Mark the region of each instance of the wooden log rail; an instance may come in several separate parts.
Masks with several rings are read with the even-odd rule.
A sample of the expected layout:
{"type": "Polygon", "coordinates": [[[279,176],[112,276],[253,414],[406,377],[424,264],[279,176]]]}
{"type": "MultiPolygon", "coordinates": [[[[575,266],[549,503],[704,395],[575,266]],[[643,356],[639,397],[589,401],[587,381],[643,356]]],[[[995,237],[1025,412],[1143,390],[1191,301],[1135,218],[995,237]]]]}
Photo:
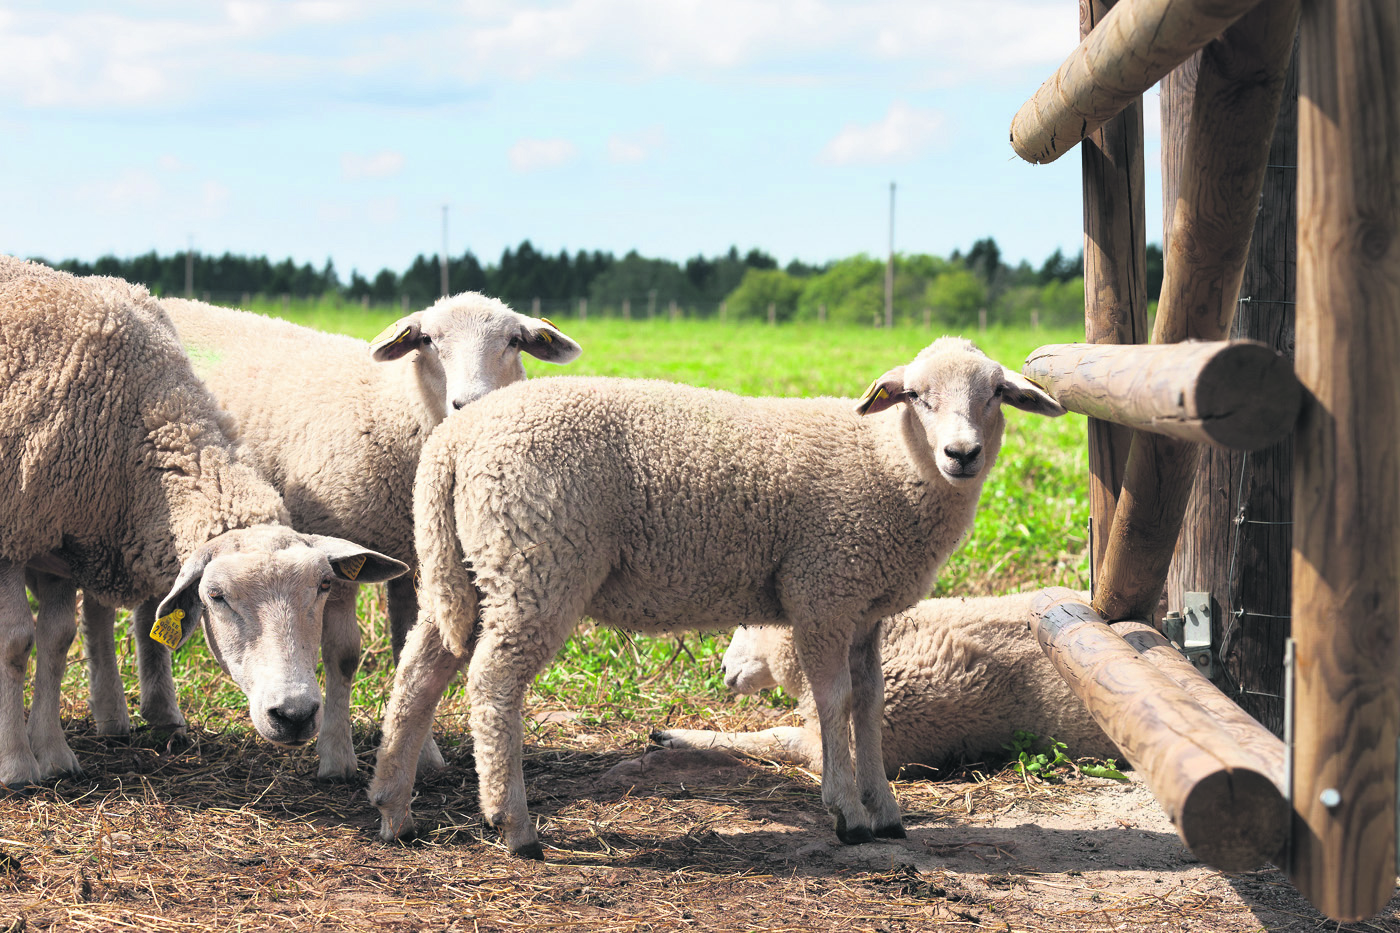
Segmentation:
{"type": "MultiPolygon", "coordinates": [[[[1228,337],[1263,183],[1268,150],[1297,26],[1298,0],[1273,0],[1258,5],[1203,51],[1178,199],[1166,252],[1163,284],[1152,343],[1175,343],[1190,339],[1219,340],[1228,337]]],[[[1132,441],[1119,502],[1102,566],[1095,572],[1094,607],[1110,621],[1152,618],[1163,591],[1197,465],[1198,448],[1189,441],[1138,431],[1132,441]]]]}
{"type": "Polygon", "coordinates": [[[1311,0],[1304,9],[1299,50],[1299,120],[1297,372],[1308,393],[1295,444],[1292,638],[1295,656],[1292,794],[1294,811],[1288,875],[1299,891],[1331,918],[1349,923],[1379,913],[1396,891],[1397,740],[1400,728],[1400,468],[1397,462],[1400,387],[1400,137],[1400,6],[1390,0],[1311,0]]]}
{"type": "Polygon", "coordinates": [[[1011,142],[1017,154],[1031,163],[1049,163],[1064,154],[1255,6],[1260,0],[1120,0],[1015,116],[1011,125],[1011,142]]]}
{"type": "Polygon", "coordinates": [[[1256,723],[1257,733],[1246,748],[1218,718],[1111,629],[1074,590],[1053,588],[1040,592],[1032,603],[1031,628],[1046,654],[1101,727],[1140,773],[1192,852],[1206,864],[1224,871],[1250,870],[1279,857],[1287,838],[1289,806],[1279,788],[1285,779],[1277,770],[1277,758],[1258,754],[1250,748],[1279,740],[1256,723]]]}
{"type": "Polygon", "coordinates": [[[1098,419],[1185,440],[1240,450],[1255,450],[1277,442],[1292,433],[1301,404],[1301,389],[1289,361],[1282,354],[1256,341],[1217,341],[1148,345],[1063,344],[1040,347],[1029,356],[1022,371],[1068,409],[1098,419]]]}

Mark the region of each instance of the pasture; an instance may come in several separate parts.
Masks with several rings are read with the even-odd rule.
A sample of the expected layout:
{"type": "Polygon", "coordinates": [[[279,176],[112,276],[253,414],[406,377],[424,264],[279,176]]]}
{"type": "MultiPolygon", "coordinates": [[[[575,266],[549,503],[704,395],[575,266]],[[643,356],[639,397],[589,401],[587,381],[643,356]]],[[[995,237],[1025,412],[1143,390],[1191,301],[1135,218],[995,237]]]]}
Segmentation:
{"type": "MultiPolygon", "coordinates": [[[[961,930],[1313,929],[1322,919],[1271,871],[1227,878],[1194,864],[1141,786],[1080,777],[1061,763],[1051,784],[993,763],[970,762],[958,772],[898,781],[896,788],[911,834],[907,841],[846,848],[835,844],[814,776],[798,768],[674,753],[641,757],[652,728],[757,729],[791,716],[785,697],[728,697],[718,672],[726,634],[652,640],[583,627],[537,683],[527,709],[526,772],[532,811],[541,816],[547,863],[511,860],[479,822],[463,691],[454,684],[439,707],[436,733],[450,767],[421,783],[415,809],[426,833],[409,846],[379,844],[365,788],[393,675],[381,592],[366,587],[359,608],[367,646],[353,701],[360,778],[349,786],[317,784],[314,749],[288,752],[257,740],[248,722],[245,701],[197,638],[175,657],[181,705],[192,726],[187,742],[138,729],[130,740],[99,739],[88,715],[81,642],[74,645],[65,687],[63,719],[87,774],[0,800],[0,930],[488,930],[572,928],[594,930],[961,930]]],[[[661,378],[752,394],[857,396],[871,379],[912,356],[935,335],[918,327],[886,331],[811,325],[770,326],[658,320],[556,320],[585,350],[567,370],[529,362],[532,379],[565,372],[661,378]]],[[[1046,421],[1010,412],[1005,446],[984,492],[974,532],[942,572],[934,594],[982,594],[1087,582],[1085,422],[1077,415],[1046,421]]],[[[1036,345],[1077,339],[1076,332],[993,330],[973,337],[990,355],[1015,368],[1036,345]]],[[[318,306],[292,310],[301,322],[369,338],[394,316],[318,306]]],[[[134,712],[134,655],[129,634],[118,642],[134,712]]],[[[1366,929],[1399,930],[1393,908],[1366,929]]]]}

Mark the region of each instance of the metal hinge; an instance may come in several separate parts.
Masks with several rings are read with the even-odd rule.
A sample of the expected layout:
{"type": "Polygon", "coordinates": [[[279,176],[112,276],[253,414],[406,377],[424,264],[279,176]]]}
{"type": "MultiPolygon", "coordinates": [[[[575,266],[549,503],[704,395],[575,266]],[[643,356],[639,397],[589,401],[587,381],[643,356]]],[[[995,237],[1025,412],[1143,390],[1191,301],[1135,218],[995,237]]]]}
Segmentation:
{"type": "Polygon", "coordinates": [[[1181,612],[1168,612],[1163,621],[1163,632],[1168,639],[1175,643],[1185,656],[1202,675],[1213,680],[1217,672],[1215,654],[1212,641],[1211,598],[1210,593],[1188,592],[1183,595],[1183,608],[1181,612]]]}

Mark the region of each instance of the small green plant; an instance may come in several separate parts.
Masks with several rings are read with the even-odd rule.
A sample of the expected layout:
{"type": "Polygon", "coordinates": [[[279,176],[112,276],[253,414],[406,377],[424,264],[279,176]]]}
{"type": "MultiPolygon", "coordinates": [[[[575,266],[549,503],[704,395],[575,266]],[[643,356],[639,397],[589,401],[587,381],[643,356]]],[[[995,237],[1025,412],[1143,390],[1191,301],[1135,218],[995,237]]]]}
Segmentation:
{"type": "Polygon", "coordinates": [[[1035,733],[1027,730],[1015,730],[1011,743],[1002,745],[1014,758],[1012,766],[1026,780],[1033,776],[1047,782],[1062,780],[1065,772],[1077,772],[1084,775],[1126,781],[1127,777],[1118,770],[1114,758],[1077,764],[1069,757],[1067,745],[1051,737],[1042,738],[1035,733]]]}

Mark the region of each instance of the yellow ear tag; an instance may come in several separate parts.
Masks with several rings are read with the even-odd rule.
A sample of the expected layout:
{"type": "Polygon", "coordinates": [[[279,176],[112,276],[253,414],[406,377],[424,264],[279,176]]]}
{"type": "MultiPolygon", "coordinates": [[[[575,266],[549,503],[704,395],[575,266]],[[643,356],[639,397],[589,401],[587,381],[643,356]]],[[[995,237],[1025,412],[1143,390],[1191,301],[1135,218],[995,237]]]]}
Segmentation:
{"type": "Polygon", "coordinates": [[[862,401],[868,399],[873,401],[888,397],[887,391],[882,387],[878,385],[878,380],[874,380],[867,388],[861,396],[862,401]]]}
{"type": "Polygon", "coordinates": [[[170,613],[157,619],[151,629],[149,637],[173,650],[179,645],[182,634],[182,623],[185,613],[183,609],[175,609],[170,613]]]}
{"type": "Polygon", "coordinates": [[[351,581],[355,581],[361,572],[367,560],[367,555],[359,555],[359,556],[342,560],[338,562],[337,567],[346,578],[351,581]]]}
{"type": "MultiPolygon", "coordinates": [[[[552,344],[552,335],[547,331],[540,331],[539,336],[548,344],[552,344]]],[[[558,329],[554,323],[548,319],[543,317],[538,320],[556,329],[558,329]]]]}
{"type": "Polygon", "coordinates": [[[541,317],[539,320],[548,325],[557,329],[559,328],[552,321],[547,318],[541,317]]]}
{"type": "Polygon", "coordinates": [[[412,330],[407,324],[395,332],[396,324],[391,324],[370,341],[371,346],[392,346],[398,344],[408,337],[412,330]]]}

